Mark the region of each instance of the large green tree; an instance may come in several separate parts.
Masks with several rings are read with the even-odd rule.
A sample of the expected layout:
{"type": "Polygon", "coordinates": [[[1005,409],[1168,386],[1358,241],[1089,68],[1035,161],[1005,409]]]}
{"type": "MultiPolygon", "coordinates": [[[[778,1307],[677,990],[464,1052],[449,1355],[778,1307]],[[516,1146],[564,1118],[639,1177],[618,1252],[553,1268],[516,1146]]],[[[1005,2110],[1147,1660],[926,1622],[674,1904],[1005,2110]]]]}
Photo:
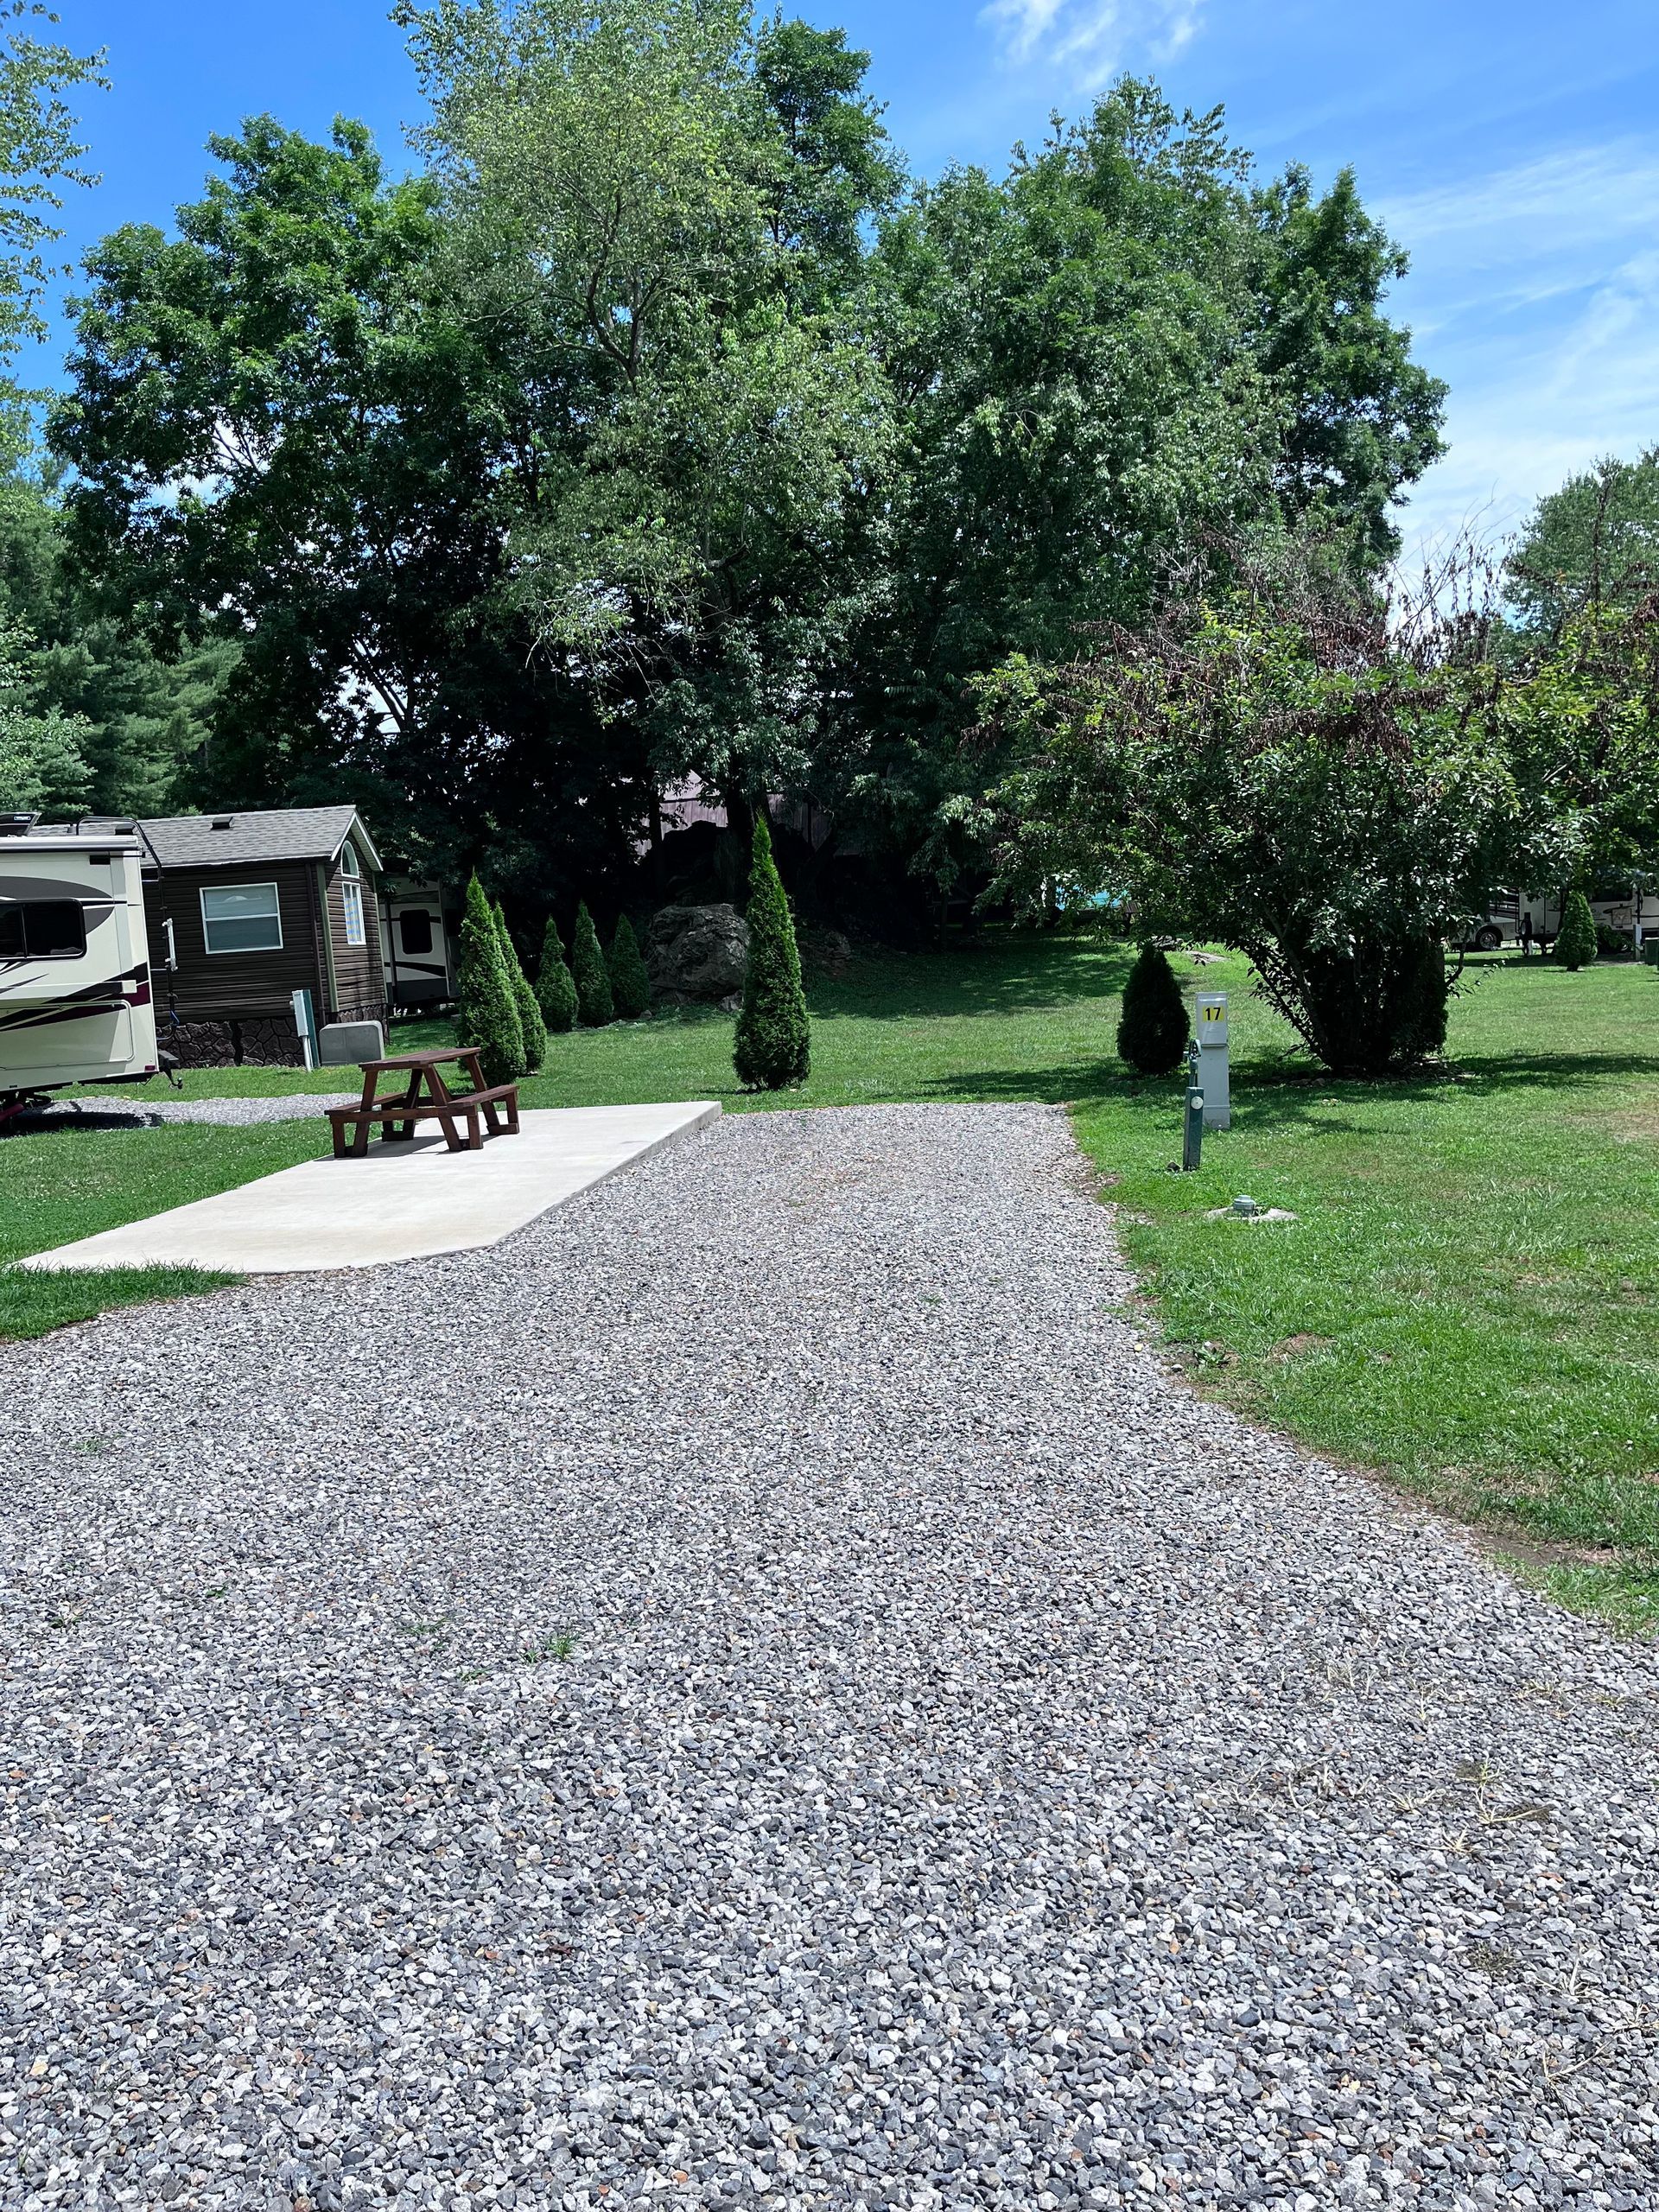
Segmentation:
{"type": "Polygon", "coordinates": [[[41,715],[57,715],[73,724],[76,798],[54,798],[52,806],[115,814],[161,814],[187,804],[211,772],[211,737],[219,696],[238,658],[232,640],[213,639],[174,654],[158,652],[140,628],[79,571],[67,551],[60,495],[54,483],[25,467],[0,485],[0,614],[14,626],[16,692],[41,715]]]}
{"type": "Polygon", "coordinates": [[[1659,591],[1659,448],[1630,462],[1610,457],[1572,476],[1559,490],[1540,499],[1510,551],[1505,566],[1506,596],[1529,641],[1546,644],[1578,614],[1590,607],[1628,607],[1659,591]]]}
{"type": "Polygon", "coordinates": [[[1316,201],[1300,170],[1262,190],[1214,115],[1179,116],[1153,87],[1127,81],[996,181],[976,168],[949,172],[885,225],[871,261],[861,311],[893,397],[894,466],[854,500],[868,563],[882,582],[836,683],[836,741],[824,752],[818,793],[872,841],[949,875],[982,851],[983,759],[962,757],[975,680],[1008,652],[1066,659],[1083,626],[1106,620],[1140,626],[1167,578],[1249,531],[1294,526],[1312,509],[1362,574],[1393,550],[1389,505],[1436,453],[1442,389],[1408,361],[1406,336],[1381,314],[1382,295],[1404,259],[1364,213],[1348,177],[1316,201]]]}
{"type": "Polygon", "coordinates": [[[323,147],[262,119],[214,145],[222,169],[175,228],[121,231],[91,257],[71,392],[56,416],[76,557],[110,604],[137,614],[167,655],[183,639],[232,645],[236,663],[189,773],[202,801],[354,796],[409,857],[447,873],[484,859],[492,879],[543,910],[632,869],[667,788],[694,776],[721,794],[738,830],[763,795],[810,799],[875,868],[948,877],[985,856],[983,790],[1001,766],[966,748],[976,682],[1011,652],[1062,659],[1082,625],[1142,622],[1172,573],[1215,564],[1217,546],[1316,522],[1351,574],[1370,573],[1391,547],[1390,503],[1437,448],[1440,397],[1382,307],[1402,260],[1343,178],[1321,199],[1298,170],[1264,188],[1213,117],[1179,117],[1153,88],[1127,82],[998,178],[967,168],[910,190],[844,35],[779,18],[757,25],[739,0],[414,0],[401,11],[429,105],[428,176],[391,184],[363,130],[343,123],[323,147]]]}
{"type": "Polygon", "coordinates": [[[230,639],[238,656],[195,785],[200,802],[269,803],[351,796],[370,808],[385,842],[445,870],[489,850],[506,879],[614,866],[629,854],[640,810],[629,798],[628,728],[601,722],[567,671],[531,660],[530,637],[498,594],[504,567],[492,490],[503,469],[534,467],[535,433],[510,332],[461,324],[443,308],[433,269],[441,245],[435,188],[420,179],[389,184],[365,130],[346,123],[321,146],[263,118],[213,145],[222,167],[202,200],[178,211],[176,237],[142,225],[118,231],[89,255],[69,393],[54,413],[53,442],[75,472],[67,505],[75,557],[109,597],[143,613],[157,639],[230,639]]]}
{"type": "Polygon", "coordinates": [[[838,37],[775,24],[758,38],[741,0],[522,0],[515,6],[454,4],[406,11],[434,120],[426,137],[449,224],[448,309],[464,327],[512,326],[524,332],[536,427],[532,451],[498,479],[496,512],[506,530],[512,595],[550,658],[581,664],[608,712],[632,716],[647,736],[655,784],[700,775],[741,811],[753,795],[804,771],[821,668],[838,645],[864,587],[848,549],[847,502],[883,436],[886,394],[873,361],[825,307],[857,271],[859,220],[894,184],[875,117],[854,92],[864,64],[838,37]]]}

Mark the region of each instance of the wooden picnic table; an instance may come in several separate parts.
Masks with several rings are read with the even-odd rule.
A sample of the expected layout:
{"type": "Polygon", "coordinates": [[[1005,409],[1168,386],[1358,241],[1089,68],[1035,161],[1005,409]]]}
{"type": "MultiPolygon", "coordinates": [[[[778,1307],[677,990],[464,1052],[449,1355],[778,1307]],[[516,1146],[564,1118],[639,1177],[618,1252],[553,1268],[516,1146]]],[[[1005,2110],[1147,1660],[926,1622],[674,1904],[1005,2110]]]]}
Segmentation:
{"type": "Polygon", "coordinates": [[[336,1158],[346,1157],[347,1128],[353,1154],[366,1154],[370,1126],[380,1122],[383,1141],[412,1141],[418,1120],[437,1119],[449,1150],[480,1149],[486,1129],[490,1136],[518,1133],[518,1085],[513,1083],[494,1086],[486,1085],[478,1046],[427,1049],[359,1064],[364,1081],[358,1105],[327,1109],[336,1158]],[[464,1069],[469,1087],[452,1092],[440,1070],[455,1063],[464,1069]],[[380,1078],[388,1074],[402,1074],[404,1086],[394,1096],[379,1094],[380,1078]]]}

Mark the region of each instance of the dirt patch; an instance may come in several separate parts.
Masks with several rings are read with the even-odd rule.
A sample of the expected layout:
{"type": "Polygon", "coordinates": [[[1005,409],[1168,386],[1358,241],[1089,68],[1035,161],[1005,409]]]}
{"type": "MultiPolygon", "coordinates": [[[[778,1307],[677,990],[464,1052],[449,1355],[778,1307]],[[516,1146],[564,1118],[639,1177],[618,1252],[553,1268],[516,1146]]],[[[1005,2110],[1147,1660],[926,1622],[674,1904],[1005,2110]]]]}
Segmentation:
{"type": "Polygon", "coordinates": [[[1271,1357],[1280,1359],[1288,1359],[1325,1348],[1334,1340],[1325,1336],[1310,1332],[1298,1332],[1281,1340],[1272,1347],[1271,1357]]]}
{"type": "Polygon", "coordinates": [[[1637,1107],[1622,1109],[1608,1117],[1616,1142],[1659,1142],[1659,1099],[1637,1107]]]}

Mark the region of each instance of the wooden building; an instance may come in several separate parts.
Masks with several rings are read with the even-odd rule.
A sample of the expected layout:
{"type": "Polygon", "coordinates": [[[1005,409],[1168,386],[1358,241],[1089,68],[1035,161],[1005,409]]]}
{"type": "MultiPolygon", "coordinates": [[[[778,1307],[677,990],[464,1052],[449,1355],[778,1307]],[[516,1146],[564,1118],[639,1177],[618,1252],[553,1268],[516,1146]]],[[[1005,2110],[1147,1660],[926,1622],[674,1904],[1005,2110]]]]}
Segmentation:
{"type": "MultiPolygon", "coordinates": [[[[378,889],[383,863],[355,808],[338,807],[213,813],[139,820],[132,825],[143,844],[145,913],[160,1044],[186,1065],[237,1060],[297,1062],[302,1056],[292,1004],[296,989],[309,992],[316,1022],[384,1018],[388,1009],[378,889]]],[[[110,825],[92,818],[67,828],[92,836],[110,825]]]]}

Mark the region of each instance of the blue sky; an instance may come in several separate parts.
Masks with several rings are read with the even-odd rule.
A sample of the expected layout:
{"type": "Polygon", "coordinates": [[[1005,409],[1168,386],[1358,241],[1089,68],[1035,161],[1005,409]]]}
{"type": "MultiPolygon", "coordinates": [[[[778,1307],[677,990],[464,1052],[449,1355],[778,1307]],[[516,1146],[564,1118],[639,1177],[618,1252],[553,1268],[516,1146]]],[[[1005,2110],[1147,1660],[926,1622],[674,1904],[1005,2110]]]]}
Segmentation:
{"type": "MultiPolygon", "coordinates": [[[[1155,74],[1178,104],[1225,106],[1233,134],[1268,170],[1300,159],[1324,181],[1345,162],[1414,260],[1395,308],[1415,329],[1419,357],[1451,384],[1450,454],[1418,490],[1405,520],[1413,549],[1465,524],[1499,535],[1569,471],[1601,454],[1659,443],[1659,8],[1655,0],[853,0],[846,7],[802,7],[812,21],[841,22],[874,56],[872,83],[914,166],[930,175],[956,159],[1000,165],[1014,139],[1039,136],[1052,108],[1074,114],[1120,68],[1155,74]]],[[[207,136],[262,109],[316,133],[340,111],[367,120],[396,162],[417,94],[384,1],[58,0],[67,38],[107,49],[111,90],[86,99],[86,131],[104,181],[68,210],[71,251],[124,219],[161,220],[201,186],[207,136]]]]}

